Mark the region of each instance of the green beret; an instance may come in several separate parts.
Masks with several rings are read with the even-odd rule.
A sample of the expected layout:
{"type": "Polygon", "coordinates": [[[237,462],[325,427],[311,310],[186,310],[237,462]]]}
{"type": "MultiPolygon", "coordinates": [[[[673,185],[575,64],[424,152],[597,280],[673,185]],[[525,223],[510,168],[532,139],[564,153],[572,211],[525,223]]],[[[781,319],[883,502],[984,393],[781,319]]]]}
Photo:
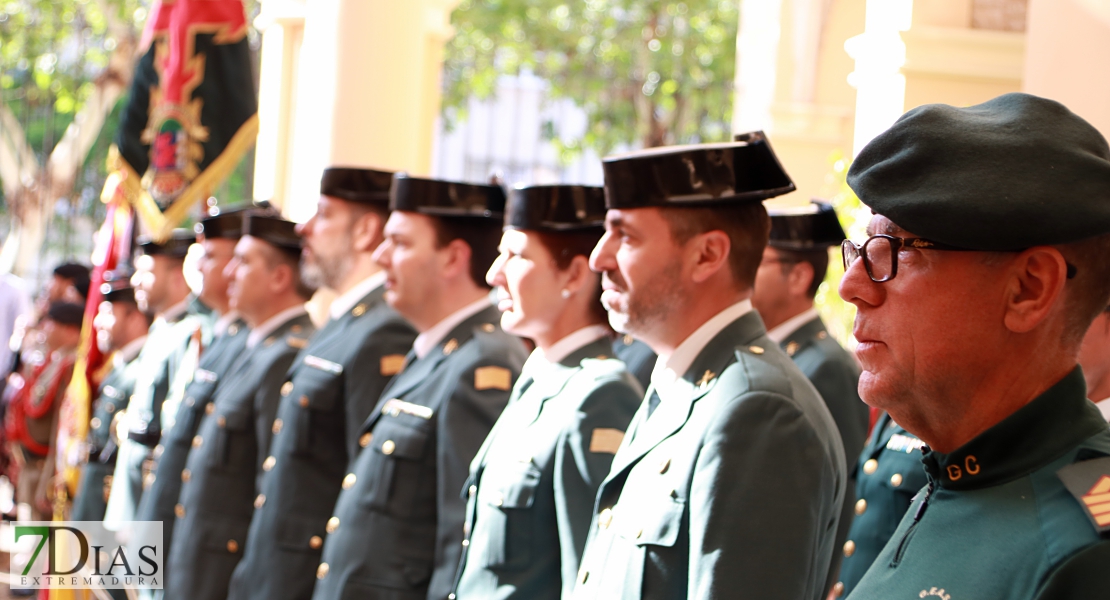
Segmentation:
{"type": "Polygon", "coordinates": [[[864,147],[849,170],[847,182],[864,204],[911,233],[945,244],[981,251],[1019,251],[1033,246],[1063,244],[1110,232],[1110,146],[1096,129],[1058,102],[1022,93],[1010,93],[976,106],[961,108],[940,104],[925,105],[907,112],[895,124],[864,147]]]}

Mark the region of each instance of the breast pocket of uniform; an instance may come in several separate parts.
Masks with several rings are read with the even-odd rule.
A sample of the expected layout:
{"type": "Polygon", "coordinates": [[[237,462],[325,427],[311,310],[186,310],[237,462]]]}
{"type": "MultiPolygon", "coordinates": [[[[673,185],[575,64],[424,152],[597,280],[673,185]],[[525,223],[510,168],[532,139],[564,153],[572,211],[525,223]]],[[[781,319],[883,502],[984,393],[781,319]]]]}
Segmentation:
{"type": "Polygon", "coordinates": [[[211,466],[224,470],[234,470],[238,468],[248,467],[253,471],[254,461],[251,431],[251,420],[249,410],[237,409],[217,411],[209,418],[215,419],[216,429],[213,452],[209,455],[211,466]]]}
{"type": "Polygon", "coordinates": [[[336,414],[337,403],[340,402],[342,389],[342,374],[307,366],[303,366],[297,370],[293,382],[285,384],[282,390],[284,397],[283,402],[293,402],[296,422],[288,425],[293,425],[291,433],[295,436],[294,453],[300,456],[312,456],[316,448],[324,445],[316,443],[320,437],[327,436],[343,435],[341,416],[336,414]],[[338,425],[329,428],[329,423],[338,425]]]}
{"type": "Polygon", "coordinates": [[[481,552],[479,557],[485,567],[496,570],[509,571],[526,567],[532,560],[530,553],[535,515],[532,509],[541,478],[540,470],[533,464],[517,463],[491,464],[484,470],[478,487],[476,519],[478,525],[472,535],[471,541],[472,549],[481,552]]]}
{"type": "Polygon", "coordinates": [[[181,445],[189,445],[192,441],[192,437],[196,432],[205,408],[213,390],[215,383],[204,382],[195,380],[187,387],[185,396],[177,413],[173,431],[178,432],[171,435],[172,442],[181,445]]]}
{"type": "Polygon", "coordinates": [[[685,510],[685,503],[679,499],[669,498],[652,501],[643,500],[627,506],[621,503],[613,512],[611,526],[615,527],[617,534],[637,546],[656,546],[671,547],[676,543],[682,526],[685,510]]]}
{"type": "Polygon", "coordinates": [[[356,469],[360,477],[365,475],[368,479],[361,502],[364,507],[402,517],[408,517],[430,510],[434,516],[434,500],[431,507],[418,506],[422,491],[435,490],[434,471],[425,467],[424,460],[430,435],[428,430],[392,423],[387,426],[378,428],[374,433],[368,456],[360,456],[356,469]]]}
{"type": "Polygon", "coordinates": [[[202,529],[203,547],[206,552],[222,555],[238,555],[243,551],[249,527],[249,521],[239,518],[215,515],[208,515],[210,517],[200,524],[202,529]]]}

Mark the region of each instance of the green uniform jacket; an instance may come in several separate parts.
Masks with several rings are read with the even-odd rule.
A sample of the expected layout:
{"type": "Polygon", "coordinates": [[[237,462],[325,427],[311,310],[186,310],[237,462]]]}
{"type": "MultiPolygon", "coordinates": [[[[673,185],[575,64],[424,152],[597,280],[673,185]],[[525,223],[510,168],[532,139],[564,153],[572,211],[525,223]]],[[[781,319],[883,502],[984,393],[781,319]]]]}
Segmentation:
{"type": "Polygon", "coordinates": [[[868,444],[860,456],[858,464],[854,469],[856,476],[856,494],[855,517],[852,522],[847,541],[839,547],[843,557],[838,584],[832,588],[838,598],[851,592],[894,533],[911,503],[912,499],[927,483],[926,474],[922,463],[921,440],[904,430],[885,413],[877,421],[868,444]]]}
{"type": "Polygon", "coordinates": [[[822,600],[847,478],[842,445],[831,415],[816,390],[784,352],[767,336],[759,315],[751,311],[726,327],[706,345],[678,385],[688,386],[688,396],[663,401],[646,421],[648,402],[641,406],[598,494],[596,521],[585,550],[573,598],[606,600],[647,598],[664,600],[744,597],[765,600],[822,600]]]}
{"type": "Polygon", "coordinates": [[[178,368],[194,335],[200,334],[203,342],[209,341],[214,322],[211,310],[194,297],[190,297],[185,312],[172,321],[156,320],[139,355],[140,366],[134,392],[124,419],[129,437],[121,441],[105,518],[111,529],[123,527],[123,523],[135,520],[138,505],[144,490],[144,463],[152,459],[153,449],[161,438],[162,406],[177,375],[178,368]]]}
{"type": "Polygon", "coordinates": [[[225,599],[231,576],[242,555],[258,489],[258,479],[265,468],[274,464],[262,462],[268,456],[273,424],[286,374],[297,354],[315,330],[308,315],[301,315],[278,327],[263,341],[234,358],[235,363],[213,396],[211,415],[202,421],[185,469],[177,479],[182,482],[180,500],[177,506],[177,533],[170,547],[165,593],[167,600],[225,599]]]}
{"type": "MultiPolygon", "coordinates": [[[[836,538],[835,548],[841,548],[846,541],[853,518],[853,507],[856,502],[855,490],[856,486],[854,465],[866,442],[870,410],[858,395],[859,367],[852,356],[829,334],[822,320],[818,317],[804,324],[783,340],[782,347],[812,383],[824,400],[837,426],[843,445],[849,477],[836,538]]],[[[835,551],[826,582],[826,590],[833,586],[839,573],[842,554],[835,551]]]]}
{"type": "Polygon", "coordinates": [[[1055,590],[1065,589],[1071,580],[1102,577],[1102,588],[1053,598],[1106,598],[1110,565],[1089,559],[1107,553],[1094,547],[1100,542],[1099,528],[1081,496],[1098,505],[1110,499],[1101,489],[1110,489],[1110,429],[1097,408],[1086,399],[1084,376],[1078,367],[1043,394],[949,455],[925,451],[924,462],[929,482],[910,507],[894,535],[849,598],[895,600],[939,597],[945,600],[1019,600],[1036,598],[1052,578],[1055,590]]]}
{"type": "Polygon", "coordinates": [[[70,518],[75,521],[99,521],[104,518],[107,501],[107,492],[110,488],[118,449],[118,441],[113,438],[111,430],[115,416],[118,412],[126,409],[137,377],[140,362],[137,356],[129,362],[116,366],[104,379],[99,387],[86,440],[88,447],[88,458],[81,475],[70,518]]]}
{"type": "Polygon", "coordinates": [[[467,488],[466,539],[456,592],[457,599],[520,600],[556,600],[571,592],[590,527],[597,488],[609,471],[614,454],[631,419],[642,400],[643,390],[621,362],[607,357],[612,352],[608,337],[587,344],[541,373],[529,372],[516,383],[511,400],[472,462],[467,488]]]}
{"type": "Polygon", "coordinates": [[[327,521],[331,515],[345,474],[358,449],[358,429],[373,409],[387,383],[399,369],[417,333],[383,301],[383,287],[378,287],[342,316],[325,324],[295,360],[283,384],[270,452],[276,461],[273,468],[262,475],[261,490],[247,538],[246,551],[235,571],[229,591],[229,599],[304,600],[311,596],[327,521]]]}
{"type": "Polygon", "coordinates": [[[625,363],[627,369],[637,380],[643,389],[647,389],[650,385],[651,374],[657,361],[657,355],[646,344],[626,334],[615,339],[612,345],[615,356],[625,363]]]}
{"type": "MultiPolygon", "coordinates": [[[[171,549],[175,525],[175,509],[181,490],[181,474],[191,449],[194,437],[206,412],[210,411],[210,402],[219,385],[239,355],[243,352],[249,332],[244,322],[236,321],[204,351],[192,380],[186,388],[173,425],[163,433],[160,444],[156,446],[154,454],[157,459],[153,480],[142,496],[137,511],[137,521],[161,521],[163,525],[163,548],[171,549]]],[[[174,577],[166,571],[162,580],[163,586],[167,586],[169,578],[174,577]]]]}
{"type": "Polygon", "coordinates": [[[412,360],[384,392],[377,407],[360,429],[364,447],[345,481],[330,521],[321,564],[316,572],[315,600],[357,598],[364,600],[426,598],[445,599],[453,587],[462,548],[465,504],[462,494],[470,463],[508,400],[513,384],[527,355],[521,340],[499,329],[500,312],[490,306],[460,323],[423,358],[412,360]]]}

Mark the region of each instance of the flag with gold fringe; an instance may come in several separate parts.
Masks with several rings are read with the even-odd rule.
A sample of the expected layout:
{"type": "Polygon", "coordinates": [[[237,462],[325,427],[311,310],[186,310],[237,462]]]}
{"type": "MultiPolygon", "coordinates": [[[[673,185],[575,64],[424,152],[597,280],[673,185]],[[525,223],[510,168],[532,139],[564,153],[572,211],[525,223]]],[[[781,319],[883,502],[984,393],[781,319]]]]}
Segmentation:
{"type": "Polygon", "coordinates": [[[255,144],[258,128],[257,106],[247,34],[248,24],[242,0],[155,0],[150,9],[140,46],[142,52],[108,163],[111,173],[105,187],[105,196],[122,194],[136,210],[146,230],[156,239],[164,239],[186,218],[197,202],[210,196],[255,144]]]}
{"type": "MultiPolygon", "coordinates": [[[[55,519],[65,519],[66,499],[75,489],[80,474],[75,462],[87,433],[92,398],[106,365],[97,345],[93,320],[99,308],[104,273],[129,260],[135,234],[136,214],[146,232],[161,241],[186,219],[195,205],[215,191],[254,145],[258,129],[257,105],[247,33],[248,23],[242,0],[154,0],[149,11],[132,86],[108,160],[109,174],[101,197],[109,212],[99,234],[77,368],[68,390],[57,440],[60,478],[56,488],[55,519]]],[[[50,590],[50,600],[90,598],[89,590],[50,590]]],[[[103,595],[101,590],[92,590],[94,596],[103,595]]]]}

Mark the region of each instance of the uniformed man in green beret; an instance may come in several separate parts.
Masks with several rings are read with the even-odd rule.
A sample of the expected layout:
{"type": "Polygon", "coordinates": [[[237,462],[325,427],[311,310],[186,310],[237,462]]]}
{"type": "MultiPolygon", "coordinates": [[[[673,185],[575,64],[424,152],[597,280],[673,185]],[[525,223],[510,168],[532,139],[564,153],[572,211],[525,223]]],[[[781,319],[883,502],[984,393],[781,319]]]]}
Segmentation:
{"type": "Polygon", "coordinates": [[[294,223],[275,216],[248,213],[242,217],[244,235],[236,246],[235,256],[227,269],[232,278],[230,302],[251,328],[244,350],[228,360],[233,364],[213,396],[210,415],[205,418],[198,431],[184,471],[180,475],[182,490],[177,508],[177,532],[168,553],[166,599],[198,600],[226,598],[231,575],[243,553],[261,473],[273,467],[276,460],[268,458],[272,429],[286,373],[315,330],[304,307],[314,290],[303,283],[300,268],[301,240],[294,223]]]}
{"type": "Polygon", "coordinates": [[[358,430],[361,451],[342,482],[343,490],[327,523],[323,557],[316,571],[315,600],[400,597],[447,599],[451,593],[462,550],[465,502],[463,492],[471,461],[504,407],[527,354],[521,341],[500,329],[500,312],[492,305],[484,275],[497,256],[505,201],[504,191],[498,186],[425,179],[396,174],[391,192],[391,215],[375,258],[387,274],[386,300],[420,332],[402,370],[381,395],[376,408],[358,430]]]}
{"type": "Polygon", "coordinates": [[[893,536],[849,598],[1031,599],[1104,597],[1110,582],[1110,427],[1089,400],[1077,355],[1085,332],[1110,301],[1110,149],[1100,133],[1058,102],[1015,92],[969,108],[927,104],[910,111],[863,149],[849,170],[848,183],[873,213],[866,241],[842,245],[846,267],[839,294],[858,308],[854,332],[862,365],[860,396],[922,440],[928,483],[917,495],[893,536]]]}
{"type": "Polygon", "coordinates": [[[795,189],[761,132],[754,132],[736,142],[651,149],[605,159],[606,231],[591,257],[591,267],[602,274],[603,297],[613,328],[640,338],[659,355],[645,401],[632,422],[597,497],[597,512],[572,597],[581,599],[698,598],[744,597],[818,600],[823,598],[846,481],[844,450],[832,416],[812,384],[767,333],[749,298],[771,225],[761,201],[795,189]]]}
{"type": "Polygon", "coordinates": [[[140,365],[134,393],[121,423],[121,442],[105,517],[106,526],[112,530],[128,530],[128,522],[135,520],[139,501],[153,474],[153,460],[163,427],[163,403],[171,398],[171,391],[178,380],[181,365],[188,355],[191,343],[193,348],[209,344],[215,319],[212,308],[203,303],[189,288],[183,272],[184,260],[196,237],[192,230],[176,229],[165,242],[159,243],[149,239],[140,241],[139,247],[143,254],[136,259],[136,298],[141,309],[154,315],[154,321],[139,357],[140,365]]]}
{"type": "MultiPolygon", "coordinates": [[[[812,201],[806,206],[770,210],[771,224],[770,238],[755,278],[752,302],[768,329],[768,336],[782,347],[814,385],[826,403],[836,423],[843,444],[849,477],[837,537],[837,548],[844,544],[853,516],[853,507],[856,503],[854,465],[865,443],[869,418],[868,407],[860,399],[857,391],[859,368],[853,357],[830,335],[814,304],[814,300],[827,271],[830,248],[839,246],[846,237],[833,207],[826,202],[812,201]]],[[[840,567],[840,554],[835,552],[827,586],[832,587],[840,567]]]]}
{"type": "MultiPolygon", "coordinates": [[[[163,546],[167,551],[172,546],[175,529],[175,510],[182,486],[181,474],[201,420],[209,409],[210,402],[217,386],[245,345],[248,328],[236,309],[231,307],[228,292],[230,278],[223,273],[233,256],[235,247],[242,234],[244,213],[260,209],[247,208],[224,211],[201,220],[194,228],[202,253],[197,265],[203,286],[198,298],[219,315],[214,325],[212,342],[201,350],[196,339],[191,341],[190,361],[184,361],[179,371],[177,387],[170,394],[176,407],[171,421],[165,413],[163,420],[167,425],[153,455],[154,461],[153,474],[138,506],[137,521],[162,521],[163,546]]],[[[139,590],[142,597],[161,597],[161,590],[139,590]]],[[[165,588],[173,576],[166,571],[161,582],[165,588]]]]}
{"type": "Polygon", "coordinates": [[[1080,351],[1079,361],[1085,375],[1089,399],[1096,404],[1105,418],[1110,422],[1110,305],[1093,322],[1084,338],[1080,351]]]}
{"type": "Polygon", "coordinates": [[[139,310],[130,281],[130,275],[125,269],[105,273],[101,291],[103,300],[94,322],[97,332],[97,342],[105,353],[111,352],[111,370],[101,383],[93,403],[93,415],[90,421],[86,442],[87,455],[70,517],[73,521],[99,521],[104,518],[119,442],[113,430],[116,414],[126,409],[138,375],[138,355],[146,339],[151,322],[150,315],[139,310]]]}
{"type": "Polygon", "coordinates": [[[299,228],[304,246],[302,257],[304,274],[312,284],[326,287],[340,294],[330,305],[329,319],[297,357],[279,389],[281,400],[271,431],[273,437],[261,479],[245,550],[231,580],[229,599],[303,600],[311,596],[327,525],[349,465],[361,447],[359,430],[387,384],[400,370],[417,334],[384,300],[387,276],[373,260],[373,253],[383,239],[382,228],[388,217],[392,172],[369,169],[335,167],[324,170],[316,214],[299,228]]]}

